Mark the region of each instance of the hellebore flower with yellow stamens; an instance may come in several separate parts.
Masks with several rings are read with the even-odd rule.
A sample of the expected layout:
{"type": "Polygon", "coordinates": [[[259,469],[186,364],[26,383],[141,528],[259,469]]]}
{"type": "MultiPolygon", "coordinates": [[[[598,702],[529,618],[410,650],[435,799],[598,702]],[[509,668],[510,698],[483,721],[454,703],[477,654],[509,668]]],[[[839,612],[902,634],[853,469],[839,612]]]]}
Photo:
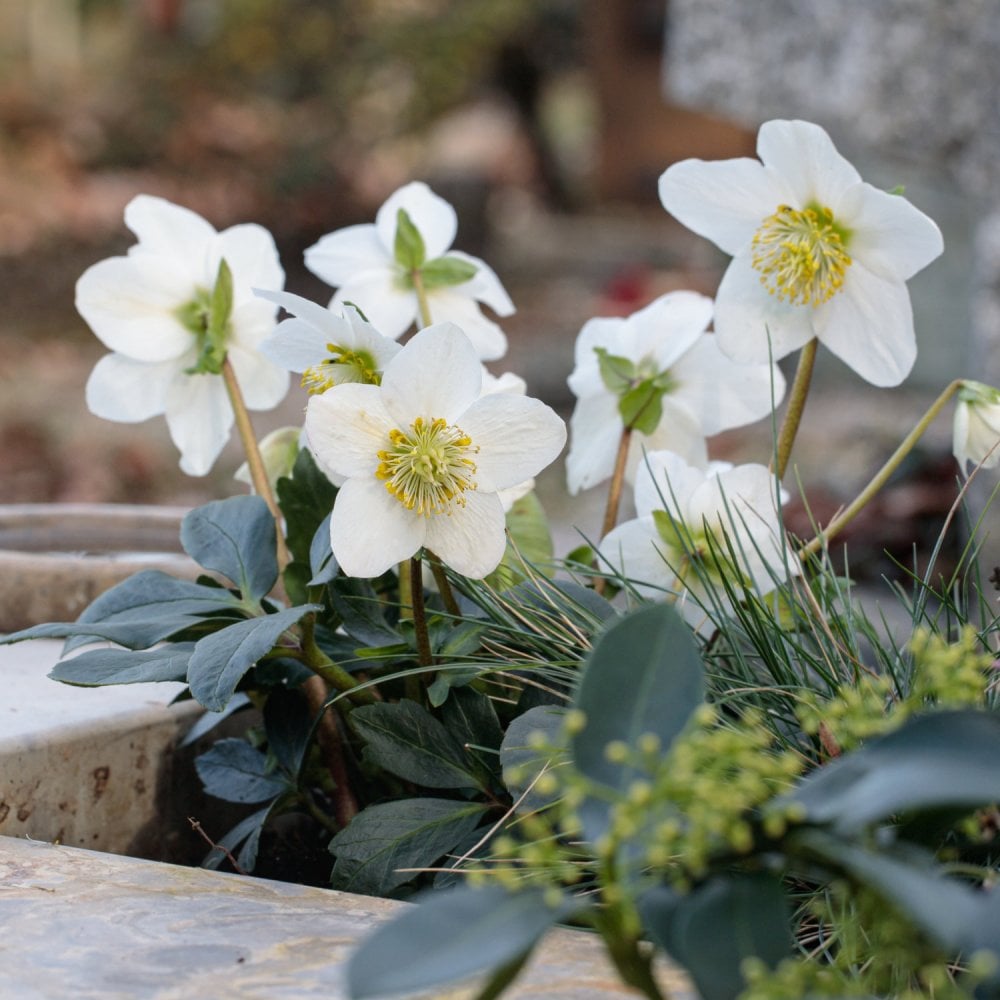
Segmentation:
{"type": "Polygon", "coordinates": [[[953,426],[953,451],[963,474],[967,474],[969,464],[990,469],[1000,464],[1000,390],[976,381],[964,380],[959,388],[953,426]]]}
{"type": "Polygon", "coordinates": [[[375,223],[350,226],[326,235],[305,251],[306,267],[338,290],[329,306],[338,311],[345,302],[355,302],[378,330],[391,339],[398,339],[414,322],[421,323],[416,279],[422,284],[431,311],[431,322],[450,321],[460,326],[471,339],[481,360],[496,360],[506,353],[507,339],[498,325],[484,316],[477,303],[483,303],[501,317],[513,314],[514,306],[494,271],[481,259],[450,249],[459,226],[455,209],[422,182],[412,182],[395,191],[377,212],[375,223]]]}
{"type": "Polygon", "coordinates": [[[265,411],[276,406],[288,392],[288,374],[259,353],[260,342],[273,330],[277,307],[253,295],[255,284],[278,288],[285,282],[274,241],[266,229],[254,224],[236,225],[219,233],[195,212],[153,196],[138,195],[125,208],[125,223],[138,239],[125,256],[106,259],[89,267],[76,283],[76,307],[98,338],[113,352],[99,360],[86,385],[86,405],[97,416],[118,422],[139,422],[164,413],[173,442],[181,452],[181,470],[192,476],[207,475],[229,437],[235,418],[221,372],[224,359],[230,361],[248,409],[265,411]]]}
{"type": "Polygon", "coordinates": [[[936,224],[902,196],[881,191],[862,181],[857,171],[836,149],[824,129],[809,122],[776,120],[765,123],[759,130],[757,148],[760,161],[744,158],[715,162],[690,159],[671,165],[659,179],[659,194],[664,207],[688,228],[707,238],[733,257],[716,294],[715,327],[721,349],[738,362],[761,362],[782,357],[816,339],[864,379],[877,386],[897,386],[911,370],[917,353],[911,305],[905,282],[943,252],[942,236],[936,224]]]}
{"type": "Polygon", "coordinates": [[[678,600],[685,618],[693,625],[701,624],[717,602],[726,602],[724,579],[738,596],[745,588],[763,597],[795,571],[794,555],[783,550],[774,475],[764,465],[750,464],[732,466],[717,462],[707,469],[691,467],[676,453],[662,451],[647,454],[636,475],[635,498],[637,517],[614,528],[599,544],[600,557],[631,582],[637,592],[649,598],[678,600]]]}
{"type": "Polygon", "coordinates": [[[627,318],[598,318],[589,320],[580,331],[575,348],[575,367],[567,382],[578,400],[571,418],[571,446],[567,461],[568,489],[573,495],[611,478],[623,429],[628,426],[634,429],[625,473],[631,481],[645,451],[672,450],[697,465],[707,464],[705,437],[764,418],[783,397],[786,382],[775,365],[738,365],[719,350],[716,336],[705,333],[713,313],[712,300],[692,291],[676,291],[665,294],[627,318]]]}
{"type": "Polygon", "coordinates": [[[302,375],[301,384],[311,394],[322,393],[336,385],[349,382],[378,383],[385,366],[402,347],[394,341],[383,336],[350,305],[344,305],[343,316],[293,293],[256,290],[257,295],[278,305],[293,315],[280,323],[274,331],[261,345],[261,352],[279,366],[302,375]]]}
{"type": "Polygon", "coordinates": [[[341,568],[350,576],[375,577],[426,547],[455,570],[470,578],[486,577],[502,561],[506,543],[504,509],[498,492],[529,480],[557,457],[565,442],[565,424],[546,404],[515,393],[482,394],[482,368],[475,348],[461,329],[450,323],[438,323],[417,333],[386,366],[380,385],[350,383],[309,399],[305,424],[306,438],[321,468],[336,481],[343,481],[331,517],[331,548],[341,568]]]}

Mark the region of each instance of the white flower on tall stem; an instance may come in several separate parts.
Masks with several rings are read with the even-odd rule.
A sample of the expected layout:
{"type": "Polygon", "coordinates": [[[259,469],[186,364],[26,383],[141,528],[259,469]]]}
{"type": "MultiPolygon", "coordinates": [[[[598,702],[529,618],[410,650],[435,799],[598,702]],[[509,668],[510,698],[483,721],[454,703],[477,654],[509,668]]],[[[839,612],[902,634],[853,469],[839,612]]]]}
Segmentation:
{"type": "Polygon", "coordinates": [[[378,383],[385,367],[401,348],[396,342],[382,335],[352,305],[344,305],[343,316],[293,293],[256,290],[257,295],[280,306],[293,315],[278,324],[274,332],[261,343],[261,352],[279,366],[302,375],[301,384],[310,394],[321,393],[337,385],[349,382],[378,383]]]}
{"type": "Polygon", "coordinates": [[[181,470],[192,476],[207,475],[229,437],[235,417],[221,372],[227,357],[249,410],[269,410],[278,404],[288,391],[288,374],[260,354],[259,345],[274,327],[276,306],[253,295],[253,286],[282,287],[284,275],[271,234],[256,224],[237,225],[219,232],[194,212],[156,197],[140,194],[125,207],[125,223],[138,239],[125,256],[106,259],[89,267],[76,283],[76,307],[98,338],[113,352],[99,360],[86,385],[88,409],[104,419],[136,423],[164,413],[173,442],[181,452],[181,470]]]}
{"type": "Polygon", "coordinates": [[[636,518],[614,528],[599,544],[601,559],[623,575],[640,595],[660,600],[671,597],[681,601],[684,614],[692,624],[703,620],[706,611],[729,605],[724,580],[738,597],[746,589],[760,596],[768,594],[791,573],[797,572],[794,554],[784,548],[773,473],[761,464],[730,466],[719,463],[706,470],[690,466],[675,452],[649,452],[636,476],[635,493],[636,518]]]}
{"type": "Polygon", "coordinates": [[[504,509],[498,492],[529,479],[556,458],[565,441],[565,425],[543,402],[514,393],[482,394],[482,367],[472,343],[456,325],[441,322],[416,334],[386,366],[380,386],[350,383],[309,399],[305,428],[310,447],[324,471],[345,481],[337,496],[331,520],[331,546],[340,566],[350,576],[375,577],[426,548],[462,575],[478,579],[490,573],[502,559],[506,543],[504,509]]]}
{"type": "Polygon", "coordinates": [[[494,271],[481,259],[450,249],[459,225],[454,208],[422,182],[412,182],[394,192],[377,212],[375,223],[350,226],[327,235],[305,251],[306,267],[337,290],[330,307],[338,310],[346,302],[354,302],[382,334],[397,340],[415,321],[419,327],[434,322],[450,321],[460,326],[470,338],[482,360],[496,360],[506,352],[506,338],[499,326],[481,313],[480,302],[500,316],[509,316],[516,310],[494,271]],[[431,315],[422,315],[420,295],[424,295],[431,315]]]}
{"type": "Polygon", "coordinates": [[[963,474],[967,473],[969,464],[986,468],[995,468],[1000,462],[1000,390],[972,380],[964,380],[959,387],[953,426],[953,451],[963,474]]]}
{"type": "Polygon", "coordinates": [[[691,230],[707,238],[733,257],[716,294],[715,328],[721,349],[737,361],[756,362],[778,359],[816,339],[870,383],[880,386],[898,385],[908,374],[917,355],[911,306],[905,282],[943,252],[942,236],[936,224],[900,195],[884,192],[862,181],[857,171],[836,149],[824,129],[807,122],[778,120],[765,123],[759,131],[757,147],[760,162],[747,158],[713,162],[691,159],[674,164],[660,177],[659,194],[665,208],[691,230]]]}
{"type": "Polygon", "coordinates": [[[581,330],[575,345],[575,367],[567,382],[578,400],[571,418],[571,446],[567,461],[568,489],[574,494],[611,478],[623,429],[633,427],[625,474],[632,479],[645,451],[672,450],[697,466],[708,463],[704,437],[763,418],[783,397],[786,382],[776,365],[738,365],[719,351],[716,337],[706,333],[713,312],[712,300],[688,290],[665,294],[627,318],[598,318],[589,320],[581,330]]]}

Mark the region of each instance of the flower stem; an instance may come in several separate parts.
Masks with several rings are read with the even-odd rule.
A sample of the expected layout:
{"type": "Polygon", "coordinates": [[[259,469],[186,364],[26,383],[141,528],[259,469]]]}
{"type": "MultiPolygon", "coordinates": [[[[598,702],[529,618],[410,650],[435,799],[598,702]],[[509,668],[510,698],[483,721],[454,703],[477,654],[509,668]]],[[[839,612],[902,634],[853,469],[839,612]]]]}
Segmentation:
{"type": "Polygon", "coordinates": [[[886,462],[851,504],[838,515],[807,544],[799,550],[798,555],[803,558],[816,553],[847,525],[874,498],[942,409],[959,388],[963,380],[958,379],[950,383],[935,400],[886,462]]]}
{"type": "Polygon", "coordinates": [[[316,731],[318,745],[333,784],[332,796],[334,816],[338,828],[343,829],[359,811],[357,800],[351,788],[338,717],[326,704],[328,691],[323,679],[317,675],[312,675],[302,686],[310,711],[318,720],[316,731]]]}
{"type": "Polygon", "coordinates": [[[814,338],[802,347],[782,426],[779,431],[772,468],[779,480],[784,476],[790,457],[808,395],[814,368],[818,345],[818,341],[814,338]]]}
{"type": "Polygon", "coordinates": [[[313,616],[309,616],[303,620],[301,631],[302,635],[301,650],[304,664],[337,691],[347,693],[351,701],[363,704],[373,704],[379,700],[373,690],[360,687],[358,681],[339,665],[335,663],[323,652],[315,641],[313,616]]]}
{"type": "Polygon", "coordinates": [[[427,553],[430,566],[445,608],[449,614],[457,618],[461,613],[443,566],[439,558],[428,550],[427,553]]]}
{"type": "Polygon", "coordinates": [[[413,269],[411,273],[411,277],[417,298],[420,317],[420,327],[426,327],[432,324],[432,318],[428,298],[421,271],[418,269],[413,269]]]}
{"type": "Polygon", "coordinates": [[[274,496],[235,371],[228,357],[222,363],[222,374],[234,415],[237,428],[247,460],[254,488],[259,496],[263,498],[275,520],[276,546],[279,570],[284,569],[288,562],[289,557],[282,528],[282,516],[274,496]]]}
{"type": "MultiPolygon", "coordinates": [[[[623,428],[619,444],[614,469],[608,492],[608,497],[600,534],[601,540],[614,528],[617,521],[624,481],[626,466],[633,432],[631,427],[627,426],[623,428]]],[[[606,587],[606,578],[601,576],[594,576],[593,581],[594,590],[598,595],[603,594],[606,587]]]]}
{"type": "Polygon", "coordinates": [[[423,596],[422,569],[422,561],[419,554],[412,557],[409,562],[409,569],[411,606],[418,650],[418,658],[422,667],[429,667],[433,665],[433,658],[428,633],[426,613],[423,596]]]}

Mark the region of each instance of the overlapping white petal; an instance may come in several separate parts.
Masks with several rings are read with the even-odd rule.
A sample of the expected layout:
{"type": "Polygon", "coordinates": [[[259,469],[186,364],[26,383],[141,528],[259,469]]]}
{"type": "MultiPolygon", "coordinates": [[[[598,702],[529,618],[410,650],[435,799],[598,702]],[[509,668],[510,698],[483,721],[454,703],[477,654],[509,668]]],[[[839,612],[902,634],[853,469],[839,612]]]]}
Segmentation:
{"type": "Polygon", "coordinates": [[[977,382],[967,380],[960,386],[953,427],[953,451],[963,474],[967,474],[969,465],[991,469],[1000,465],[1000,390],[977,382]]]}
{"type": "Polygon", "coordinates": [[[276,306],[253,296],[253,285],[280,288],[285,280],[272,237],[264,228],[251,224],[235,226],[220,233],[194,212],[150,195],[139,195],[126,206],[125,221],[140,241],[124,257],[109,258],[87,269],[76,284],[77,310],[102,342],[113,352],[98,363],[87,382],[87,406],[100,417],[131,423],[164,413],[173,441],[181,452],[181,468],[190,475],[206,475],[228,439],[234,418],[221,376],[190,373],[198,358],[197,337],[182,321],[181,309],[212,292],[221,260],[226,259],[234,283],[228,352],[248,407],[268,410],[279,403],[287,391],[288,375],[257,353],[260,342],[272,329],[276,306]]]}
{"type": "Polygon", "coordinates": [[[879,386],[898,385],[912,368],[916,350],[912,316],[904,283],[941,253],[944,245],[937,225],[902,197],[877,190],[861,180],[857,171],[836,149],[824,129],[803,121],[771,121],[761,126],[757,145],[760,162],[744,159],[710,163],[691,159],[673,165],[660,177],[659,190],[663,206],[680,221],[733,256],[716,296],[715,328],[721,348],[738,362],[759,362],[786,355],[816,338],[868,381],[879,386]],[[753,260],[753,239],[783,207],[801,213],[818,207],[829,211],[848,262],[819,295],[781,300],[764,281],[753,260]]]}
{"type": "MultiPolygon", "coordinates": [[[[305,436],[321,467],[337,480],[347,480],[338,495],[331,520],[331,546],[340,566],[349,575],[375,577],[426,547],[459,572],[478,579],[497,567],[505,549],[504,510],[499,491],[532,477],[555,458],[565,443],[565,425],[549,407],[515,392],[482,393],[482,367],[474,348],[458,326],[437,323],[416,334],[387,365],[380,386],[349,384],[310,398],[306,413],[305,436]],[[403,497],[387,489],[384,470],[389,454],[401,435],[415,437],[415,428],[428,426],[441,420],[453,434],[452,453],[471,463],[471,485],[451,494],[442,488],[435,496],[436,509],[422,512],[407,505],[403,497]]],[[[437,472],[426,479],[435,487],[437,472]]]]}
{"type": "Polygon", "coordinates": [[[446,255],[476,266],[474,277],[462,283],[426,288],[432,322],[450,321],[462,327],[483,360],[495,360],[506,352],[506,338],[498,325],[481,313],[480,302],[502,317],[513,314],[514,306],[495,273],[481,259],[450,249],[457,231],[457,217],[453,207],[422,182],[412,182],[395,191],[379,209],[374,224],[355,225],[326,235],[305,251],[306,267],[337,290],[330,307],[338,311],[347,303],[355,303],[381,333],[396,340],[421,319],[418,298],[410,279],[394,256],[399,209],[404,209],[423,239],[428,263],[446,255]]]}

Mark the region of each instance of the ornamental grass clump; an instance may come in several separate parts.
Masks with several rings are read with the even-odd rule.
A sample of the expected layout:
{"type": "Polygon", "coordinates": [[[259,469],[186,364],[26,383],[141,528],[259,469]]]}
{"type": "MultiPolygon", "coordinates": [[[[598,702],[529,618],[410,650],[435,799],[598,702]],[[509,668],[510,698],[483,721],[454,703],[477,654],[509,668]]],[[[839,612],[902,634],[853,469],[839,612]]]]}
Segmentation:
{"type": "Polygon", "coordinates": [[[216,844],[204,863],[254,870],[267,833],[291,815],[329,861],[329,883],[340,889],[420,901],[362,944],[346,970],[352,997],[385,996],[479,976],[479,997],[496,997],[515,979],[548,928],[563,922],[598,934],[624,984],[647,998],[670,996],[661,957],[682,968],[703,1000],[797,997],[1000,997],[1000,897],[996,893],[1000,789],[996,594],[980,575],[975,534],[948,573],[936,569],[941,542],[890,585],[910,628],[890,628],[859,601],[849,570],[834,570],[835,540],[898,470],[930,424],[955,399],[956,498],[943,532],[964,516],[965,475],[997,464],[999,390],[965,379],[947,385],[855,499],[804,539],[787,532],[784,507],[798,486],[792,460],[820,344],[875,387],[899,384],[913,365],[916,339],[906,282],[943,250],[937,226],[901,195],[868,186],[815,124],[775,120],[760,128],[759,159],[671,165],[659,182],[664,207],[733,256],[714,301],[689,290],[666,293],[628,317],[594,317],[579,332],[572,370],[567,489],[604,489],[601,524],[576,524],[585,545],[557,553],[533,483],[567,442],[564,421],[513,373],[486,370],[507,348],[500,322],[514,307],[486,262],[451,249],[459,230],[455,209],[419,181],[395,191],[370,223],[327,234],[306,253],[306,265],[337,290],[328,308],[287,292],[270,236],[251,224],[219,232],[185,209],[141,195],[125,211],[138,246],[87,271],[77,289],[81,314],[111,351],[91,375],[86,401],[100,416],[133,422],[164,413],[187,473],[207,474],[235,423],[253,492],[207,503],[184,518],[181,543],[206,573],[194,582],[147,570],[104,593],[74,622],[39,625],[3,639],[66,638],[53,678],[78,686],[177,680],[208,710],[192,739],[250,708],[245,737],[217,739],[195,765],[206,793],[248,809],[234,828],[209,831],[216,844]],[[304,424],[256,441],[249,412],[279,402],[292,371],[309,394],[304,424]],[[711,459],[713,434],[762,420],[760,461],[733,465],[711,459]],[[800,351],[781,422],[784,382],[775,360],[800,351]],[[630,491],[636,516],[619,516],[630,491]]]}

